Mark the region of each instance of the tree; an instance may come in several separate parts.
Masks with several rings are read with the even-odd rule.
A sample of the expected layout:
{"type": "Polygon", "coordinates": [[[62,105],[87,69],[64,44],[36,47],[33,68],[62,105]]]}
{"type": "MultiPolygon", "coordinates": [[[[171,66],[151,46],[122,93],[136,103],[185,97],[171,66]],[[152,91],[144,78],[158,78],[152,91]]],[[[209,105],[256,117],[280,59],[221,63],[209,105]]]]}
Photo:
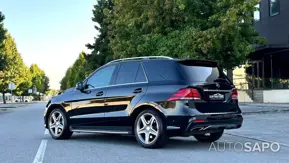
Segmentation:
{"type": "Polygon", "coordinates": [[[163,55],[180,58],[184,58],[188,56],[192,58],[213,60],[218,61],[223,68],[230,69],[243,63],[248,59],[247,57],[254,49],[252,45],[257,44],[262,44],[262,40],[253,27],[253,18],[252,14],[255,10],[255,6],[260,0],[212,0],[208,1],[200,0],[180,0],[176,1],[166,0],[133,0],[129,1],[125,0],[114,0],[113,16],[111,16],[110,41],[110,46],[114,53],[115,58],[150,55],[163,55]]]}
{"type": "Polygon", "coordinates": [[[69,88],[70,88],[70,84],[68,79],[70,78],[71,71],[71,67],[69,67],[66,71],[65,75],[60,82],[60,88],[61,90],[65,90],[69,88]]]}
{"type": "Polygon", "coordinates": [[[85,46],[93,51],[89,55],[82,53],[73,65],[74,66],[69,67],[66,72],[60,83],[61,85],[61,91],[75,86],[77,82],[81,81],[93,71],[113,59],[113,55],[112,50],[109,45],[110,40],[109,39],[109,29],[111,25],[110,18],[112,14],[113,5],[112,0],[97,0],[97,4],[94,5],[92,21],[96,23],[95,28],[98,33],[93,44],[88,44],[85,46]]]}
{"type": "Polygon", "coordinates": [[[5,93],[7,92],[9,83],[12,82],[14,83],[16,87],[25,80],[23,77],[25,75],[23,71],[23,69],[24,65],[23,60],[17,49],[16,43],[12,37],[8,32],[5,36],[7,38],[4,40],[4,44],[3,53],[0,53],[0,63],[2,63],[2,73],[4,74],[2,78],[0,78],[0,91],[3,95],[3,102],[6,103],[5,98],[5,93]]]}
{"type": "Polygon", "coordinates": [[[18,96],[25,95],[29,95],[28,91],[32,86],[32,74],[31,74],[29,69],[28,67],[24,65],[22,69],[22,75],[23,73],[22,80],[22,81],[16,89],[15,91],[16,95],[20,95],[18,96]]]}
{"type": "Polygon", "coordinates": [[[86,44],[87,48],[92,50],[91,55],[87,55],[87,60],[88,62],[86,68],[90,73],[107,62],[113,59],[113,54],[111,49],[109,45],[109,37],[108,33],[110,25],[111,24],[108,18],[109,18],[112,12],[113,6],[112,0],[97,0],[97,4],[95,5],[94,5],[92,21],[96,23],[95,28],[99,34],[95,37],[95,42],[92,44],[86,44]]]}
{"type": "Polygon", "coordinates": [[[58,94],[59,90],[51,89],[50,89],[47,94],[49,94],[51,96],[56,96],[58,94]]]}
{"type": "Polygon", "coordinates": [[[86,75],[86,71],[85,66],[87,61],[86,60],[86,53],[82,52],[79,55],[78,59],[75,61],[71,69],[71,74],[69,79],[70,81],[70,87],[75,87],[76,83],[77,83],[85,79],[86,75]]]}
{"type": "Polygon", "coordinates": [[[30,71],[32,76],[32,86],[36,88],[38,92],[43,93],[45,93],[45,72],[39,68],[40,67],[36,64],[32,64],[30,67],[30,71]]]}
{"type": "Polygon", "coordinates": [[[245,63],[248,59],[249,54],[254,51],[253,45],[260,44],[264,44],[264,38],[259,37],[253,26],[254,19],[253,18],[253,13],[256,9],[255,7],[259,2],[261,0],[253,0],[249,1],[245,0],[224,0],[220,1],[216,1],[212,7],[214,12],[208,16],[208,20],[205,24],[205,28],[197,32],[195,36],[196,37],[194,45],[199,54],[205,57],[205,58],[218,61],[222,66],[222,67],[227,69],[231,72],[229,77],[233,79],[232,69],[235,67],[245,63]]]}
{"type": "Polygon", "coordinates": [[[85,77],[89,74],[87,74],[85,66],[87,62],[86,58],[86,54],[83,52],[82,51],[79,55],[79,56],[72,66],[69,68],[68,69],[65,75],[61,81],[60,83],[61,85],[61,90],[64,90],[73,87],[79,82],[85,79],[85,77]]]}
{"type": "Polygon", "coordinates": [[[48,93],[50,89],[49,90],[50,87],[49,82],[50,84],[50,80],[49,80],[48,76],[45,75],[44,78],[44,88],[43,93],[47,94],[48,93]]]}
{"type": "MultiPolygon", "coordinates": [[[[32,78],[32,87],[37,89],[37,92],[45,94],[47,94],[49,90],[49,78],[48,78],[43,70],[39,68],[40,67],[36,64],[32,64],[30,67],[30,70],[32,78]]],[[[40,95],[40,94],[37,96],[35,96],[36,99],[41,100],[40,95]]]]}
{"type": "Polygon", "coordinates": [[[111,21],[112,25],[110,33],[110,45],[114,53],[116,58],[139,56],[162,55],[166,55],[174,57],[178,57],[187,53],[191,54],[192,50],[190,48],[189,42],[193,39],[189,38],[193,35],[194,30],[193,26],[189,26],[190,21],[186,23],[184,7],[181,1],[161,0],[148,0],[144,1],[138,0],[127,1],[123,0],[114,0],[115,5],[113,15],[111,21]]]}
{"type": "Polygon", "coordinates": [[[4,43],[6,31],[4,28],[4,24],[3,22],[5,18],[1,11],[0,12],[0,78],[4,76],[3,70],[4,68],[4,61],[2,57],[4,52],[4,43]]]}
{"type": "Polygon", "coordinates": [[[4,15],[0,12],[0,91],[3,95],[3,102],[6,103],[5,98],[5,94],[8,90],[8,84],[12,81],[15,85],[17,89],[13,91],[17,95],[23,95],[28,94],[28,89],[31,88],[32,84],[36,85],[40,90],[43,88],[45,91],[49,89],[49,79],[45,75],[44,71],[40,70],[40,69],[37,65],[33,65],[31,69],[26,66],[25,65],[21,56],[17,49],[16,43],[11,35],[5,30],[3,25],[4,15]],[[31,71],[33,73],[30,73],[30,69],[31,71]]]}

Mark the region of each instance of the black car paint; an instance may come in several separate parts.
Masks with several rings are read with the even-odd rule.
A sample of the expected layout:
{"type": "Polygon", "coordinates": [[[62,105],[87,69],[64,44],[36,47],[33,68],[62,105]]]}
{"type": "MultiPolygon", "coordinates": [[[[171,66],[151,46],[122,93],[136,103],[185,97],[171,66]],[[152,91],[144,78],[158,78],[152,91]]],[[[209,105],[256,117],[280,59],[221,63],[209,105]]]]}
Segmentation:
{"type": "MultiPolygon", "coordinates": [[[[55,108],[60,108],[64,109],[68,118],[71,128],[88,128],[107,127],[110,129],[115,129],[118,127],[123,127],[131,133],[135,118],[141,110],[149,108],[158,110],[164,119],[168,127],[175,127],[185,133],[191,132],[191,129],[204,126],[221,125],[219,128],[237,128],[241,127],[242,121],[241,111],[238,105],[238,101],[230,99],[231,93],[234,88],[233,84],[222,82],[218,82],[219,89],[216,87],[216,83],[194,82],[189,82],[184,80],[154,81],[149,81],[145,67],[146,82],[133,83],[117,85],[115,83],[116,77],[120,62],[103,66],[102,68],[113,65],[117,65],[109,86],[80,91],[74,87],[51,99],[47,106],[44,117],[46,128],[47,126],[47,118],[51,110],[55,108]],[[202,100],[196,101],[188,100],[172,101],[168,101],[169,97],[180,89],[189,87],[198,89],[202,97],[202,100]],[[208,101],[205,90],[218,92],[221,90],[226,90],[224,93],[225,97],[225,101],[208,101]],[[205,120],[205,123],[199,124],[193,122],[197,119],[205,120]],[[224,119],[222,114],[218,113],[225,113],[231,115],[224,119]],[[217,109],[212,111],[213,107],[217,109]]],[[[175,60],[169,61],[160,59],[155,61],[160,63],[165,62],[176,62],[175,60]]],[[[129,62],[139,62],[143,66],[146,61],[126,61],[129,62]]]]}

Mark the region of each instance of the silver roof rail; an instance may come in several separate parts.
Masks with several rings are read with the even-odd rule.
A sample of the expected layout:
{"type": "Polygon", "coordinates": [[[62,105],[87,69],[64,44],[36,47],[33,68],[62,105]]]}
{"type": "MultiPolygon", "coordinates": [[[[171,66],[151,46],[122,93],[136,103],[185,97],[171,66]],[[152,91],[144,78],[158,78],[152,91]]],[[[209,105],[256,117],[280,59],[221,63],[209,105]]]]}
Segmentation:
{"type": "Polygon", "coordinates": [[[147,60],[152,59],[173,59],[173,58],[165,56],[145,56],[141,57],[138,57],[126,58],[114,60],[106,64],[109,64],[122,61],[131,60],[144,60],[149,59],[147,60]]]}

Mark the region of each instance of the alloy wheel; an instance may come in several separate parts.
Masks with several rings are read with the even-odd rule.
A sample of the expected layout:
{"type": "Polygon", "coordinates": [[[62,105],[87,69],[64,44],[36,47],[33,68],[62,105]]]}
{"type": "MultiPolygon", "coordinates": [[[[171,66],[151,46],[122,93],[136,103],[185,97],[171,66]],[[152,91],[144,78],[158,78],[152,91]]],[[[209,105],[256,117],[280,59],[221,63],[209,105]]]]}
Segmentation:
{"type": "Polygon", "coordinates": [[[58,111],[54,111],[56,112],[53,112],[49,118],[49,129],[51,133],[52,134],[57,137],[61,135],[63,133],[64,127],[64,119],[62,113],[58,111]]]}
{"type": "Polygon", "coordinates": [[[138,119],[137,123],[137,127],[136,132],[137,130],[137,135],[141,142],[145,144],[152,144],[157,138],[159,134],[159,128],[157,120],[153,115],[149,113],[145,113],[138,119]]]}

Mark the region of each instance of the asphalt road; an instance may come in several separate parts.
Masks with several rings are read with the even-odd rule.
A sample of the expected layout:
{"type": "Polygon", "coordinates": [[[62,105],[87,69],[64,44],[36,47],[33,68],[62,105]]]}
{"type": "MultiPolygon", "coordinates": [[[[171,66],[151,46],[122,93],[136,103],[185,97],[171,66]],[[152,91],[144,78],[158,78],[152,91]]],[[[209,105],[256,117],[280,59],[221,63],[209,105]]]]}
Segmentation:
{"type": "MultiPolygon", "coordinates": [[[[197,142],[194,138],[190,137],[186,138],[174,138],[170,139],[167,146],[162,149],[145,149],[139,146],[134,137],[130,136],[105,135],[87,134],[74,134],[70,140],[53,140],[43,127],[43,114],[45,103],[29,104],[24,107],[0,114],[0,163],[35,163],[33,162],[44,163],[107,163],[116,162],[131,163],[153,162],[176,163],[176,162],[189,163],[195,162],[202,163],[218,162],[219,163],[245,163],[249,162],[256,163],[289,163],[289,138],[288,121],[289,113],[246,115],[244,125],[241,129],[228,131],[217,143],[211,144],[205,144],[197,142]],[[268,149],[264,151],[255,150],[245,151],[244,143],[249,143],[261,146],[261,141],[276,142],[281,143],[279,151],[275,152],[268,149]]],[[[275,143],[274,150],[277,148],[275,143]]]]}

